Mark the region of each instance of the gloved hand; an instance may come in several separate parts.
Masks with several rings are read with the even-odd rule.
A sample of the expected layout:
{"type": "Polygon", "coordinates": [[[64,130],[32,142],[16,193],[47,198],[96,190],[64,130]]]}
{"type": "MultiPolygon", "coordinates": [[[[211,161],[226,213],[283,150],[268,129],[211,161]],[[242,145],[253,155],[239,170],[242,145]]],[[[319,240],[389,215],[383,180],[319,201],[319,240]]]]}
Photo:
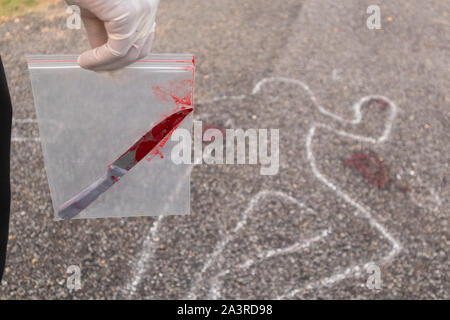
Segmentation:
{"type": "Polygon", "coordinates": [[[80,14],[85,27],[90,44],[93,49],[82,53],[78,58],[78,62],[81,67],[97,71],[119,69],[139,59],[144,57],[150,52],[155,32],[155,18],[159,0],[66,0],[67,5],[76,5],[80,7],[80,14]]]}

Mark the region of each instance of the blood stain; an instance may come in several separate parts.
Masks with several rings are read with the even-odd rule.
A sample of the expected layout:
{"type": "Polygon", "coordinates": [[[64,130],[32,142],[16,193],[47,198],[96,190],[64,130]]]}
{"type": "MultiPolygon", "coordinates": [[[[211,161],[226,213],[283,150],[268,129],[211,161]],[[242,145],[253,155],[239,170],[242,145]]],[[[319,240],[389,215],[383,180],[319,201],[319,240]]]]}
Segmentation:
{"type": "Polygon", "coordinates": [[[384,110],[388,107],[389,103],[383,99],[370,99],[368,103],[369,106],[375,103],[376,104],[383,110],[384,110]]]}
{"type": "Polygon", "coordinates": [[[192,106],[193,80],[185,80],[181,81],[177,81],[171,82],[165,86],[156,86],[152,87],[153,93],[156,97],[164,101],[168,102],[172,101],[178,106],[192,106]]]}
{"type": "Polygon", "coordinates": [[[371,185],[380,189],[386,189],[389,185],[391,181],[389,177],[389,168],[387,164],[373,151],[358,151],[354,152],[351,156],[343,161],[345,166],[354,169],[361,174],[366,181],[371,185]]]}
{"type": "Polygon", "coordinates": [[[135,151],[135,156],[134,163],[137,163],[148,154],[159,144],[163,146],[170,137],[173,132],[190,112],[194,111],[191,107],[190,109],[181,110],[171,115],[160,122],[149,131],[128,150],[121,157],[125,156],[127,154],[132,151],[135,151]]]}

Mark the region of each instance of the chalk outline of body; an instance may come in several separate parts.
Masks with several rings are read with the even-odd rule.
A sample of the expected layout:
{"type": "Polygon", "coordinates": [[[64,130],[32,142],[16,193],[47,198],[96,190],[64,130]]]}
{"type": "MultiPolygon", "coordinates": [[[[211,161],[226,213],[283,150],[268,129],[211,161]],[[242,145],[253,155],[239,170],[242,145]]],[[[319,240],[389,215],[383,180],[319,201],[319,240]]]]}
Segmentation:
{"type": "MultiPolygon", "coordinates": [[[[322,114],[342,123],[355,125],[360,123],[362,119],[361,107],[371,100],[385,100],[388,104],[390,113],[386,121],[383,133],[377,138],[357,135],[341,130],[336,129],[323,123],[314,123],[307,133],[305,144],[307,158],[314,176],[337,195],[356,209],[357,216],[363,218],[385,238],[391,243],[392,248],[389,253],[375,262],[371,261],[353,266],[317,281],[309,283],[304,287],[290,290],[284,294],[276,297],[276,299],[282,299],[291,298],[303,291],[334,284],[344,279],[358,275],[371,264],[382,265],[389,263],[402,249],[400,242],[385,229],[373,216],[371,210],[360,204],[320,172],[317,168],[313,150],[313,141],[317,128],[323,128],[341,136],[372,144],[380,144],[388,140],[397,112],[397,105],[387,97],[380,95],[371,95],[363,97],[353,105],[353,119],[348,120],[327,110],[319,103],[313,92],[306,83],[296,79],[283,77],[271,77],[260,80],[254,87],[251,94],[256,96],[265,84],[273,82],[279,82],[297,85],[307,93],[314,105],[322,114]]],[[[257,202],[267,196],[273,195],[284,198],[289,201],[295,203],[300,207],[305,207],[303,203],[282,192],[271,190],[262,190],[252,197],[250,203],[233,231],[217,244],[214,251],[208,257],[201,270],[194,279],[198,279],[191,288],[188,295],[189,299],[196,298],[197,284],[203,281],[203,275],[209,268],[217,257],[222,253],[226,246],[245,225],[250,214],[257,202]]],[[[261,260],[255,261],[249,259],[240,265],[241,269],[246,269],[263,260],[282,254],[296,252],[325,237],[330,233],[332,229],[328,229],[309,239],[304,239],[287,248],[280,248],[276,250],[269,250],[261,254],[261,260]]],[[[229,269],[215,274],[210,281],[209,298],[220,298],[220,278],[229,273],[229,269]]],[[[226,96],[214,98],[213,103],[222,100],[243,100],[245,95],[238,96],[226,96]]]]}

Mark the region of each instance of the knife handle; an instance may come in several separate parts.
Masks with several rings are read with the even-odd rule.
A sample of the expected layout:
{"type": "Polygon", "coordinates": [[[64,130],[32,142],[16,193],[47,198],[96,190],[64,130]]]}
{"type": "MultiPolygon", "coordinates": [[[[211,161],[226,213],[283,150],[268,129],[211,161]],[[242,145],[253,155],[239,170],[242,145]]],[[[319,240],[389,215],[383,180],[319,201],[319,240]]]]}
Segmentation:
{"type": "Polygon", "coordinates": [[[58,211],[59,217],[63,219],[70,219],[74,217],[89,206],[93,202],[103,193],[109,189],[114,183],[118,181],[120,177],[124,175],[127,171],[117,166],[111,165],[108,169],[106,175],[95,182],[82,191],[77,195],[71,199],[61,205],[58,211]]]}

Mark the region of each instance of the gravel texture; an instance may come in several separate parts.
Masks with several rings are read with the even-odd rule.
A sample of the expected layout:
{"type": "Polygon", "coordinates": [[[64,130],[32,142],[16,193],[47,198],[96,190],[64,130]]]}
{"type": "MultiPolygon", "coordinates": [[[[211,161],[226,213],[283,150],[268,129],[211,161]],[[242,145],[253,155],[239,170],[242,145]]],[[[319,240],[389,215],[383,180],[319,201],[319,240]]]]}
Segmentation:
{"type": "MultiPolygon", "coordinates": [[[[12,146],[12,216],[7,267],[0,293],[2,299],[111,299],[238,298],[449,299],[449,188],[448,184],[449,142],[449,5],[444,1],[396,0],[381,4],[382,30],[368,30],[366,8],[373,2],[364,0],[272,1],[174,0],[161,1],[154,52],[188,52],[196,55],[196,117],[204,123],[223,128],[274,128],[280,131],[280,170],[276,176],[260,176],[260,165],[196,165],[192,171],[190,216],[179,216],[54,222],[40,142],[15,140],[12,146]],[[68,265],[80,265],[82,289],[71,292],[66,286],[68,265]],[[381,269],[381,290],[369,289],[365,283],[370,275],[365,268],[370,261],[381,269]],[[353,104],[372,95],[383,95],[398,107],[379,99],[360,104],[361,120],[357,123],[345,123],[354,117],[353,104]],[[363,154],[372,156],[372,162],[349,165],[349,161],[363,154]],[[374,183],[376,175],[385,175],[383,183],[374,183]]],[[[88,47],[84,30],[67,30],[65,7],[61,2],[44,13],[32,14],[0,23],[0,46],[14,105],[14,137],[19,138],[38,138],[37,124],[23,119],[36,119],[25,54],[79,53],[88,47]]]]}

